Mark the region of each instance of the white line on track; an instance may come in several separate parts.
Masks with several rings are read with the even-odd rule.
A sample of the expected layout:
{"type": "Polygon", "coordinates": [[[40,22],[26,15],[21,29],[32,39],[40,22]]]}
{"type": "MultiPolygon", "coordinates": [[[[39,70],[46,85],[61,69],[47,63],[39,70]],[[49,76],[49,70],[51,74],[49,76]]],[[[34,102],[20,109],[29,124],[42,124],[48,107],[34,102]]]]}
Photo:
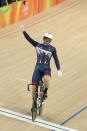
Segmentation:
{"type": "Polygon", "coordinates": [[[73,129],[58,125],[58,124],[53,123],[39,119],[36,119],[35,122],[32,122],[32,118],[33,117],[22,114],[9,110],[2,108],[0,108],[0,114],[6,116],[17,119],[18,120],[19,120],[30,123],[36,125],[46,128],[57,131],[78,131],[74,129],[73,129]]]}

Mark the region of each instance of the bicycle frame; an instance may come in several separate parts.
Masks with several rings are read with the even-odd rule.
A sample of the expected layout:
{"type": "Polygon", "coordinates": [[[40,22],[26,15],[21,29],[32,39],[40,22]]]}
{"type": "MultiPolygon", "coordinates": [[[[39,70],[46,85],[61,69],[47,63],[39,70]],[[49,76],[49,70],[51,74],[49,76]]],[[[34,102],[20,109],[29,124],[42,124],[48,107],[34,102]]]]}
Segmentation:
{"type": "Polygon", "coordinates": [[[28,84],[28,91],[30,91],[30,90],[29,86],[32,85],[36,85],[38,89],[38,93],[37,91],[38,94],[36,100],[37,107],[38,108],[34,107],[34,104],[35,100],[33,100],[32,114],[32,121],[34,121],[35,120],[37,115],[37,110],[38,112],[38,114],[41,115],[42,113],[43,105],[42,107],[43,98],[44,86],[44,82],[42,81],[40,81],[39,84],[28,84]]]}

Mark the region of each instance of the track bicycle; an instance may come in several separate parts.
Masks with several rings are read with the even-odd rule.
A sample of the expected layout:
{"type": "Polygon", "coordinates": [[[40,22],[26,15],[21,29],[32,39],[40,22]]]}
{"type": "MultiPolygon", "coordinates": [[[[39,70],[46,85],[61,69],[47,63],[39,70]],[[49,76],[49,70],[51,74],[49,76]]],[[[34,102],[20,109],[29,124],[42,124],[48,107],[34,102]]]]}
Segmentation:
{"type": "Polygon", "coordinates": [[[39,117],[42,113],[43,109],[43,103],[45,99],[44,96],[44,88],[45,90],[44,82],[42,81],[40,81],[39,84],[29,84],[27,85],[28,89],[29,92],[30,90],[30,86],[32,85],[36,85],[37,91],[37,96],[35,100],[33,100],[31,112],[32,112],[32,121],[34,122],[37,116],[38,113],[39,117]],[[38,94],[39,94],[39,95],[38,96],[38,94]]]}

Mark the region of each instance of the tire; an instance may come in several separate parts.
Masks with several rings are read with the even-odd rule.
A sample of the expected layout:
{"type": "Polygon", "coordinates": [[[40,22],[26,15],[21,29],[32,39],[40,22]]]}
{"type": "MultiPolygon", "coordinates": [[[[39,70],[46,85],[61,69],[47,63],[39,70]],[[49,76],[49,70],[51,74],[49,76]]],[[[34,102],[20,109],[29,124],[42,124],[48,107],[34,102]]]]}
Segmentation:
{"type": "Polygon", "coordinates": [[[42,103],[38,109],[38,115],[41,116],[43,111],[43,106],[42,103]]]}
{"type": "Polygon", "coordinates": [[[34,122],[36,118],[37,114],[37,108],[32,108],[32,121],[34,122]]]}
{"type": "Polygon", "coordinates": [[[32,108],[31,112],[32,110],[32,121],[34,122],[37,116],[37,102],[33,100],[33,104],[32,108]]]}

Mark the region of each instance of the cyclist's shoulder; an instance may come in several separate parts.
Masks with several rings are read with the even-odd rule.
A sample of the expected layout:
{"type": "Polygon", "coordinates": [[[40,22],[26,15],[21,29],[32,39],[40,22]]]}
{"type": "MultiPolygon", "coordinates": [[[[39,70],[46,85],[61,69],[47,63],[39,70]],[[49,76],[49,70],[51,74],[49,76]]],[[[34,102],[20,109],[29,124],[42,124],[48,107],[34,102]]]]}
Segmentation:
{"type": "Polygon", "coordinates": [[[38,43],[37,47],[41,47],[43,45],[40,43],[38,43]]]}
{"type": "Polygon", "coordinates": [[[44,49],[45,46],[46,48],[46,49],[51,51],[52,52],[56,51],[56,48],[52,45],[51,44],[45,45],[42,43],[40,43],[36,46],[43,49],[44,49]]]}
{"type": "Polygon", "coordinates": [[[56,47],[50,44],[49,43],[50,49],[51,47],[52,52],[56,51],[56,47]]]}
{"type": "Polygon", "coordinates": [[[49,44],[50,47],[54,49],[56,49],[54,48],[56,47],[51,44],[49,44]]]}

